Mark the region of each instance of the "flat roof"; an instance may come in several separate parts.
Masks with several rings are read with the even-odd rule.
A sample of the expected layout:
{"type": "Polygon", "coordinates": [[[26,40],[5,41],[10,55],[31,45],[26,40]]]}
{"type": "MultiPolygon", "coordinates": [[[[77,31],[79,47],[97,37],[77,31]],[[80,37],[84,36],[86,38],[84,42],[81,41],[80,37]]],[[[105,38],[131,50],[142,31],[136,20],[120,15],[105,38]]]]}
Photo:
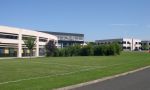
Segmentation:
{"type": "Polygon", "coordinates": [[[76,36],[80,36],[84,37],[84,34],[76,33],[70,33],[62,32],[58,32],[46,31],[39,31],[42,32],[47,33],[55,35],[69,35],[76,36]]]}

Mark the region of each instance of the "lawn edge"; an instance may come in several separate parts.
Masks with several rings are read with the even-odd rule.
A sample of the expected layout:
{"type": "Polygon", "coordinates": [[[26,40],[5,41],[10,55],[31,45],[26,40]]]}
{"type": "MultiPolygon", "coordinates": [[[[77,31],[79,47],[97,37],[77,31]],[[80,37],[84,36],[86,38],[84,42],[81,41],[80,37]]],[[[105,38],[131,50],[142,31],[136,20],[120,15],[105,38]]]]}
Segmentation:
{"type": "Polygon", "coordinates": [[[111,76],[101,78],[101,79],[94,80],[86,82],[73,85],[60,88],[54,89],[52,90],[68,90],[76,88],[85,86],[96,83],[101,82],[106,80],[113,79],[118,77],[127,75],[133,73],[144,70],[145,69],[150,68],[150,64],[149,66],[142,67],[134,70],[123,73],[111,76]]]}

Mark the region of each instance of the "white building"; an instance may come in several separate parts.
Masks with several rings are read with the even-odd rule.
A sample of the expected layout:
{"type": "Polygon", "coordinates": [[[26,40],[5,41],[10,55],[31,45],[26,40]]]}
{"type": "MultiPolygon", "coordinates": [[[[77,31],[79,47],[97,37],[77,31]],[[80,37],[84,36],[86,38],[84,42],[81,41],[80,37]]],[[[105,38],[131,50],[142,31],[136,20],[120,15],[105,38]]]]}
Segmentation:
{"type": "Polygon", "coordinates": [[[27,56],[29,55],[29,51],[25,45],[23,39],[27,37],[31,36],[36,39],[36,44],[33,51],[33,56],[41,56],[45,55],[44,49],[45,45],[49,40],[54,40],[57,44],[58,40],[57,37],[53,35],[41,32],[30,30],[17,28],[4,26],[0,26],[0,56],[13,57],[20,57],[27,56]]]}
{"type": "Polygon", "coordinates": [[[126,51],[127,50],[133,51],[134,50],[141,50],[141,40],[137,39],[129,38],[122,38],[118,39],[112,39],[98,40],[94,41],[98,44],[109,44],[115,42],[119,43],[121,45],[122,49],[126,51]]]}

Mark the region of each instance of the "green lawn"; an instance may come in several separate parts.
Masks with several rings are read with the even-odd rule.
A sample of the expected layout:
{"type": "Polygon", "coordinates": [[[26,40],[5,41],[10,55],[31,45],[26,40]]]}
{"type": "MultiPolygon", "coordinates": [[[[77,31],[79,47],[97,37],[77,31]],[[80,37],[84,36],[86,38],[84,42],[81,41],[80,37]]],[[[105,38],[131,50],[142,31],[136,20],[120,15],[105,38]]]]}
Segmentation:
{"type": "Polygon", "coordinates": [[[110,76],[116,74],[121,73],[132,70],[142,67],[150,65],[150,55],[149,53],[139,52],[122,52],[122,54],[118,56],[96,56],[76,57],[60,57],[40,58],[35,58],[31,60],[27,59],[18,59],[0,60],[0,90],[48,90],[52,89],[66,86],[80,83],[92,80],[98,79],[103,77],[110,76]]]}

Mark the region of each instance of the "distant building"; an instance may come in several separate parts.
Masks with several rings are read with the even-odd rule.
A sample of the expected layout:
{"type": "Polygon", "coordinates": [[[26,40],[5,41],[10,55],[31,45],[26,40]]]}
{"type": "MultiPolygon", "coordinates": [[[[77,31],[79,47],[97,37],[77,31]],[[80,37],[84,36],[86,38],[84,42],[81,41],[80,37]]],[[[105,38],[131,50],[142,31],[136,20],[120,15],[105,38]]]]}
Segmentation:
{"type": "Polygon", "coordinates": [[[84,34],[71,33],[57,32],[56,32],[42,31],[42,32],[50,34],[57,36],[58,40],[58,45],[56,45],[60,48],[66,47],[71,45],[78,44],[83,45],[84,43],[84,34]]]}
{"type": "Polygon", "coordinates": [[[129,38],[121,38],[117,39],[112,39],[98,40],[94,41],[98,44],[109,44],[115,42],[119,43],[124,51],[130,51],[137,50],[141,50],[141,40],[137,39],[129,38]]]}
{"type": "Polygon", "coordinates": [[[143,40],[145,41],[141,41],[142,49],[143,50],[150,50],[150,39],[149,41],[147,40],[143,40]]]}

